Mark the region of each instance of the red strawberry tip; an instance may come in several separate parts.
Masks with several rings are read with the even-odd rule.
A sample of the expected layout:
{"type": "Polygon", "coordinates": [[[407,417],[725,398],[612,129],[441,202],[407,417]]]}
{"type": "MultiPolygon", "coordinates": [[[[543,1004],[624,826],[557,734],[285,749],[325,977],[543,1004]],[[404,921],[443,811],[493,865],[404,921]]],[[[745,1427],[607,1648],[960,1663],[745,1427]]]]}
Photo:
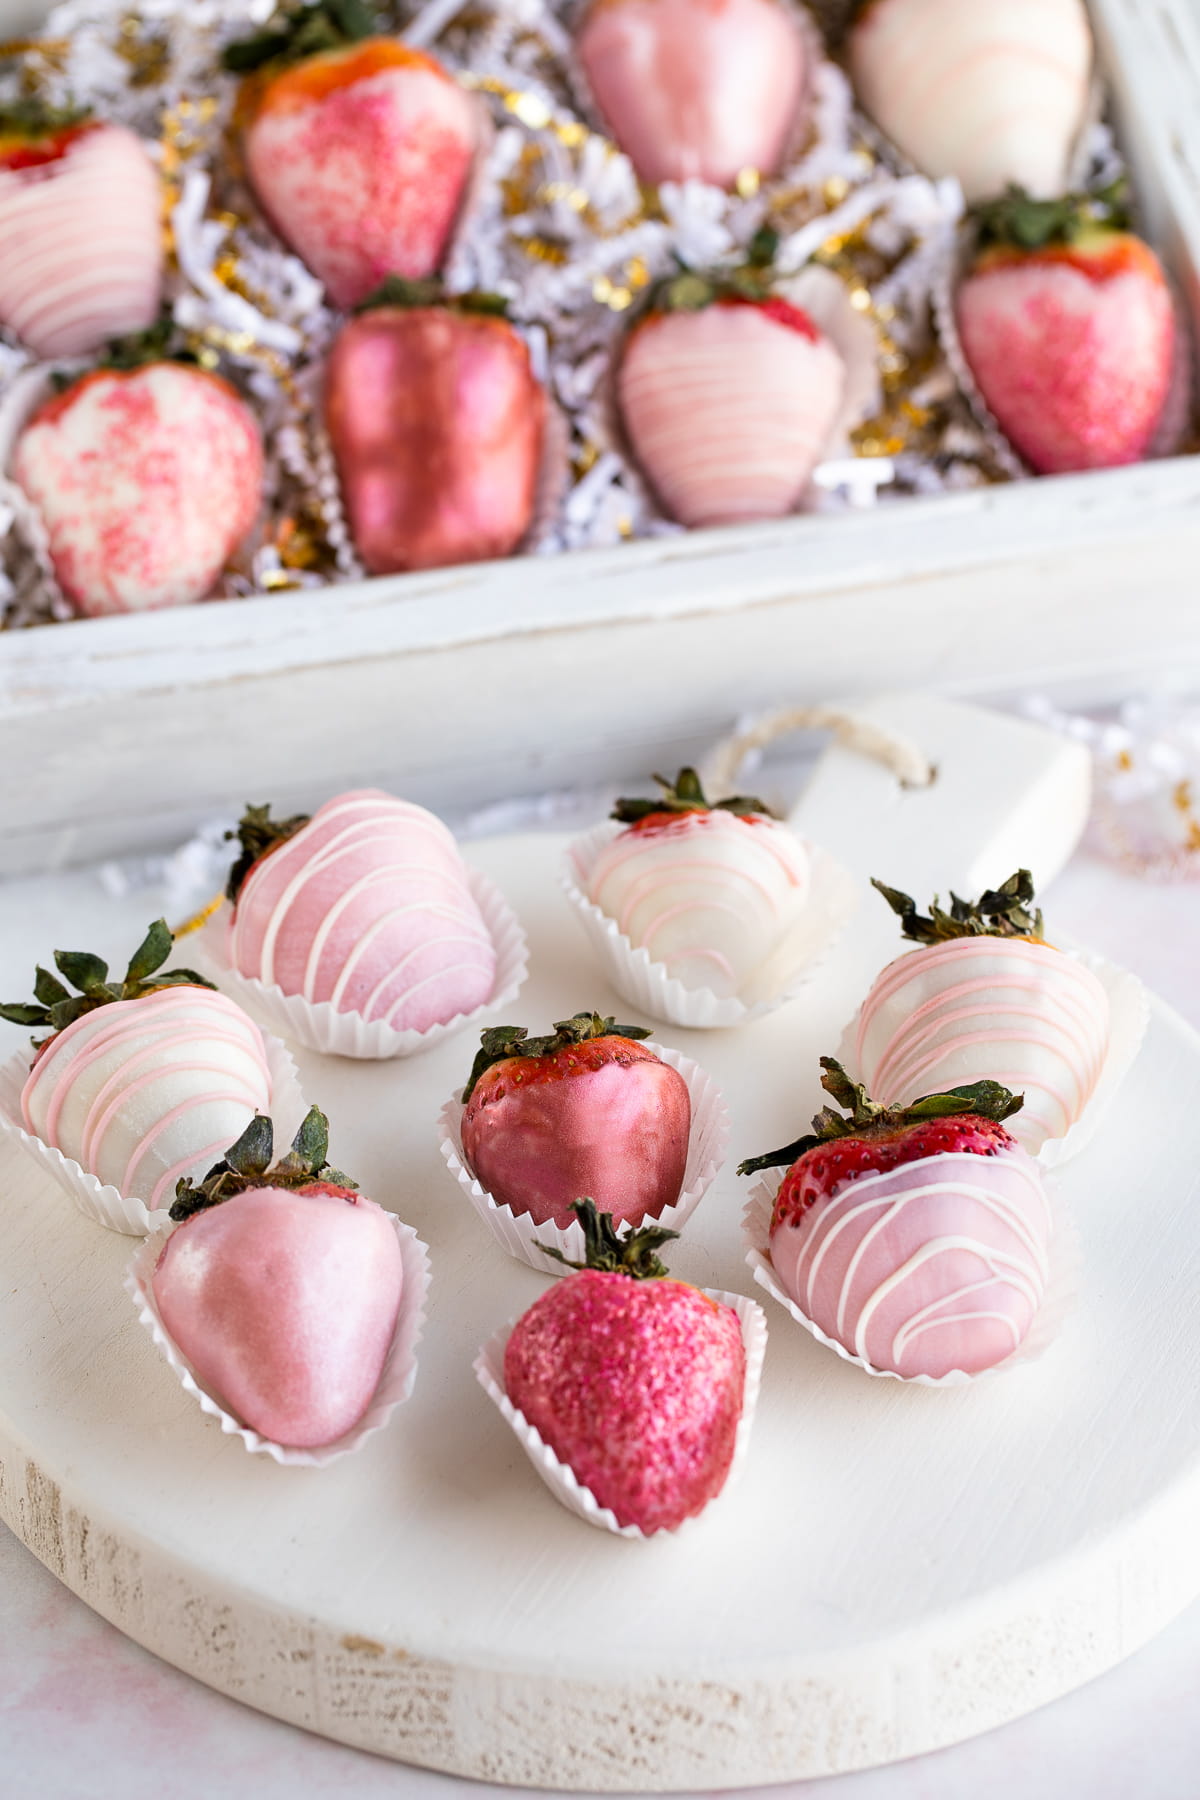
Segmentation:
{"type": "Polygon", "coordinates": [[[655,283],[649,291],[642,320],[672,312],[695,312],[714,305],[751,305],[764,312],[776,322],[815,341],[821,334],[809,315],[772,291],[780,273],[775,266],[780,236],[771,226],[762,226],[751,240],[742,264],[700,272],[681,263],[678,272],[655,283]]]}
{"type": "Polygon", "coordinates": [[[231,73],[247,74],[269,68],[280,69],[364,41],[377,33],[377,20],[362,0],[317,0],[314,4],[283,5],[273,14],[265,29],[251,37],[230,42],[221,54],[222,66],[231,73]]]}
{"type": "Polygon", "coordinates": [[[655,1225],[628,1227],[623,1238],[614,1225],[613,1214],[599,1213],[591,1197],[581,1197],[571,1204],[584,1230],[585,1256],[582,1262],[571,1261],[558,1249],[535,1242],[535,1246],[549,1256],[573,1270],[588,1270],[621,1274],[637,1280],[658,1279],[668,1276],[668,1270],[656,1253],[660,1246],[680,1236],[678,1232],[655,1225]]]}
{"type": "Polygon", "coordinates": [[[732,796],[712,804],[706,797],[697,772],[693,767],[684,766],[673,783],[658,773],[652,777],[662,791],[658,798],[623,797],[617,799],[609,816],[619,822],[633,825],[695,813],[726,811],[740,817],[756,815],[770,817],[775,816],[762,800],[749,796],[732,796]]]}
{"type": "MultiPolygon", "coordinates": [[[[0,1005],[0,1018],[21,1026],[50,1027],[51,1038],[88,1012],[108,1004],[138,998],[163,988],[186,985],[214,989],[214,984],[190,969],[161,970],[174,945],[174,936],[162,918],[154,922],[130,959],[126,972],[120,981],[110,981],[108,964],[90,952],[54,951],[54,961],[59,973],[78,992],[72,994],[69,987],[41,966],[36,967],[34,987],[35,1004],[19,1003],[0,1005]]],[[[39,1051],[50,1041],[49,1037],[35,1043],[39,1051]]]]}
{"type": "Polygon", "coordinates": [[[527,1028],[522,1026],[498,1026],[484,1029],[481,1034],[481,1046],[476,1055],[463,1096],[464,1103],[468,1100],[484,1073],[497,1063],[515,1058],[532,1059],[550,1058],[561,1051],[601,1038],[616,1037],[636,1041],[649,1038],[651,1034],[647,1028],[616,1023],[615,1018],[602,1016],[594,1011],[581,1011],[566,1020],[555,1022],[553,1034],[538,1038],[529,1038],[527,1028]]]}
{"type": "Polygon", "coordinates": [[[382,308],[412,309],[439,306],[447,311],[508,318],[508,300],[501,294],[474,290],[461,293],[449,293],[439,278],[411,279],[389,273],[380,285],[353,308],[355,315],[382,308]]]}
{"type": "Polygon", "coordinates": [[[297,815],[278,821],[270,819],[270,803],[259,806],[248,804],[236,830],[224,834],[230,840],[236,838],[241,846],[241,853],[231,868],[225,892],[230,903],[235,905],[249,875],[258,862],[296,834],[310,819],[311,815],[297,815]]]}
{"type": "Polygon", "coordinates": [[[931,1119],[967,1115],[1000,1123],[1020,1110],[1025,1101],[996,1081],[984,1080],[920,1098],[905,1107],[887,1108],[871,1100],[864,1086],[852,1082],[843,1067],[833,1058],[821,1057],[822,1085],[849,1117],[826,1107],[813,1118],[811,1132],[782,1148],[739,1163],[737,1173],[744,1176],[772,1167],[789,1167],[810,1150],[841,1139],[887,1135],[931,1119]]]}
{"type": "Polygon", "coordinates": [[[1122,177],[1095,193],[1072,193],[1052,199],[1035,199],[1019,186],[1011,183],[1000,197],[976,205],[970,215],[977,229],[976,251],[1000,247],[1033,253],[1054,246],[1070,246],[1099,233],[1122,233],[1128,231],[1131,221],[1128,182],[1122,177]]]}
{"type": "Polygon", "coordinates": [[[80,129],[93,121],[92,109],[73,105],[54,107],[39,98],[27,96],[0,104],[0,146],[6,138],[13,140],[13,148],[7,152],[0,148],[0,168],[13,169],[36,166],[56,159],[80,129]]]}
{"type": "Polygon", "coordinates": [[[1044,928],[1042,912],[1034,906],[1035,892],[1029,869],[1019,869],[996,890],[986,890],[976,902],[966,901],[951,892],[949,912],[942,909],[935,894],[928,917],[919,913],[913,898],[872,878],[871,883],[901,920],[903,937],[924,946],[971,936],[995,936],[1043,941],[1044,928]]]}
{"type": "Polygon", "coordinates": [[[327,1163],[329,1130],[327,1117],[314,1105],[303,1120],[287,1153],[272,1167],[274,1128],[270,1117],[257,1113],[243,1133],[199,1184],[180,1179],[169,1217],[179,1223],[249,1189],[267,1187],[300,1190],[320,1189],[353,1199],[357,1183],[327,1163]]]}

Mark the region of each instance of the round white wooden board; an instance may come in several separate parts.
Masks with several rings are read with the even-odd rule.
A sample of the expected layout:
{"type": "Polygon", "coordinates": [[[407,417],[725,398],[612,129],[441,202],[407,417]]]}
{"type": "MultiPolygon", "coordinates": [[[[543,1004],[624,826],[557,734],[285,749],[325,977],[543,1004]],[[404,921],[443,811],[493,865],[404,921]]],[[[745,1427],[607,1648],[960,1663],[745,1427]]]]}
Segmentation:
{"type": "MultiPolygon", "coordinates": [[[[849,1769],[923,1752],[988,1728],[1052,1699],[1125,1657],[1200,1590],[1200,1314],[1200,1039],[1160,1004],[1115,1114],[1059,1182],[1076,1215],[1085,1258],[1079,1306],[1044,1361],[964,1389],[933,1391],[870,1379],[833,1357],[772,1305],[763,1394],[744,1482],[673,1540],[637,1544],[593,1531],[555,1505],[470,1370],[478,1344],[543,1290],[546,1279],[502,1256],[439,1159],[434,1122],[444,1097],[463,1080],[475,1046],[462,1038],[412,1060],[365,1066],[300,1054],[306,1089],[333,1117],[333,1155],[431,1245],[434,1281],[415,1397],[362,1453],[325,1470],[288,1469],[248,1455],[187,1399],[141,1329],[119,1281],[133,1245],[87,1222],[14,1148],[0,1147],[0,1515],[75,1592],[137,1640],[214,1687],[298,1725],[408,1761],[496,1781],[595,1791],[734,1787],[849,1769]]],[[[701,1284],[758,1294],[742,1261],[736,1159],[792,1137],[818,1102],[814,1059],[837,1040],[877,961],[868,933],[850,937],[799,1002],[739,1033],[659,1032],[715,1073],[733,1109],[733,1153],[673,1257],[674,1271],[701,1284]]],[[[531,836],[469,847],[469,854],[508,891],[534,943],[531,979],[510,1015],[536,1030],[583,1006],[626,1013],[590,972],[582,936],[555,886],[560,839],[531,836]]],[[[137,899],[104,909],[113,953],[145,923],[137,899]]],[[[81,905],[53,919],[54,942],[86,942],[81,905]]],[[[20,965],[44,944],[45,918],[29,922],[20,965]]],[[[7,982],[20,981],[11,940],[0,959],[7,982]]]]}

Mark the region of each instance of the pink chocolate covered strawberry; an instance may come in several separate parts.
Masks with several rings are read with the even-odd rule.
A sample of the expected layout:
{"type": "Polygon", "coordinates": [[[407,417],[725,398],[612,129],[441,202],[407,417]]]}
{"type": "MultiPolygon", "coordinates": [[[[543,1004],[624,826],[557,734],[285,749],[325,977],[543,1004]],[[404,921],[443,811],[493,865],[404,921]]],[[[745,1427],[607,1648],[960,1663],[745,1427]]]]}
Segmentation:
{"type": "Polygon", "coordinates": [[[1022,1103],[997,1082],[985,1081],[922,1098],[901,1109],[878,1107],[830,1058],[822,1058],[822,1085],[848,1116],[827,1107],[814,1119],[812,1133],[783,1149],[741,1163],[741,1174],[784,1165],[788,1171],[776,1196],[770,1226],[770,1262],[783,1289],[818,1329],[874,1370],[939,1379],[955,1370],[974,1375],[1008,1358],[1025,1338],[1046,1290],[1051,1223],[1049,1203],[1037,1166],[1002,1124],[1022,1103]]]}
{"type": "Polygon", "coordinates": [[[0,319],[41,358],[71,357],[93,351],[107,341],[148,328],[159,314],[163,253],[159,180],[144,144],[130,131],[77,110],[53,111],[33,101],[18,101],[0,109],[0,319]]]}
{"type": "Polygon", "coordinates": [[[1053,196],[1065,189],[1072,150],[1086,115],[1093,44],[1083,0],[901,0],[865,0],[849,38],[849,62],[855,86],[865,109],[921,171],[935,177],[956,176],[969,202],[997,195],[1010,183],[1019,183],[1039,195],[1053,196]]]}
{"type": "Polygon", "coordinates": [[[473,1172],[498,1203],[541,1224],[550,1221],[564,1230],[574,1219],[574,1202],[582,1192],[593,1195],[600,1210],[631,1225],[656,1216],[679,1197],[687,1159],[692,1107],[684,1078],[638,1041],[649,1036],[648,1031],[585,1011],[557,1023],[551,1036],[531,1040],[521,1026],[485,1029],[464,1098],[462,1145],[473,1172]]]}
{"type": "Polygon", "coordinates": [[[182,1183],[170,1216],[180,1224],[167,1240],[153,1273],[153,1293],[164,1328],[206,1388],[246,1425],[277,1444],[307,1448],[330,1444],[352,1429],[371,1404],[392,1343],[403,1292],[402,1256],[390,1217],[327,1164],[328,1126],[323,1114],[311,1109],[289,1153],[272,1169],[273,1133],[270,1118],[257,1117],[201,1184],[182,1183]]]}
{"type": "Polygon", "coordinates": [[[62,591],[78,613],[93,616],[181,605],[206,597],[254,524],[261,506],[263,454],[258,422],[233,387],[219,376],[179,362],[150,359],[137,366],[105,366],[86,375],[38,409],[20,434],[12,459],[12,475],[39,509],[47,532],[51,562],[62,591]]]}
{"type": "Polygon", "coordinates": [[[629,155],[641,179],[650,183],[698,179],[729,188],[743,171],[776,174],[797,128],[805,97],[807,51],[796,17],[782,0],[593,0],[577,39],[578,54],[593,96],[616,143],[629,155]]]}
{"type": "Polygon", "coordinates": [[[846,366],[838,350],[807,312],[772,292],[769,259],[774,243],[769,233],[746,267],[703,276],[688,271],[659,285],[626,342],[616,377],[621,416],[636,456],[668,513],[687,526],[709,526],[780,517],[797,508],[838,421],[846,388],[846,366]]]}
{"type": "Polygon", "coordinates": [[[731,1467],[745,1395],[746,1359],[740,1322],[734,1310],[687,1284],[670,1278],[654,1251],[675,1233],[646,1227],[620,1239],[608,1217],[599,1217],[590,1199],[577,1205],[587,1241],[587,1264],[542,1295],[514,1325],[504,1352],[504,1383],[509,1401],[601,1506],[612,1510],[620,1526],[635,1526],[645,1533],[674,1529],[701,1510],[722,1490],[731,1467]]]}
{"type": "Polygon", "coordinates": [[[245,164],[255,193],[276,230],[325,284],[335,305],[353,307],[391,273],[419,279],[435,272],[446,252],[480,140],[482,118],[476,102],[434,58],[391,37],[374,35],[373,18],[359,0],[322,0],[317,4],[283,8],[260,36],[227,47],[224,66],[249,76],[240,107],[245,164]]]}
{"type": "Polygon", "coordinates": [[[546,423],[546,397],[532,370],[527,346],[492,295],[444,298],[436,285],[391,280],[340,333],[329,356],[324,408],[352,537],[364,564],[375,575],[507,556],[518,547],[533,517],[546,423]]]}
{"type": "Polygon", "coordinates": [[[1041,474],[1126,465],[1145,457],[1163,415],[1172,377],[1176,330],[1172,297],[1159,261],[1144,242],[1116,225],[1121,212],[1105,200],[1032,201],[1016,190],[980,212],[981,249],[957,292],[955,307],[961,345],[980,393],[1014,447],[1041,474]]]}

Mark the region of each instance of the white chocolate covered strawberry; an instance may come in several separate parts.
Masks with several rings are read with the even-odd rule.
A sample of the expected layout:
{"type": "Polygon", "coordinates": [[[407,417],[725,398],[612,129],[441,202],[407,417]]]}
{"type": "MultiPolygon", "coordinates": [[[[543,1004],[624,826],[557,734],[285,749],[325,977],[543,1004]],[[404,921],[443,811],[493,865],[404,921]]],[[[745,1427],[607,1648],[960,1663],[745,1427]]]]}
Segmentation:
{"type": "Polygon", "coordinates": [[[1082,1113],[1099,1080],[1109,1045],[1110,1011],[1106,989],[1089,967],[1044,941],[1041,913],[1033,909],[1033,887],[1024,869],[971,905],[952,895],[948,913],[934,903],[929,917],[921,916],[911,898],[874,882],[901,920],[905,936],[919,946],[888,965],[877,978],[859,1012],[853,1036],[858,1073],[877,1100],[887,1106],[907,1106],[919,1096],[988,1077],[1025,1096],[1010,1130],[1027,1149],[1036,1153],[1047,1140],[1062,1138],[1082,1113]]]}
{"type": "Polygon", "coordinates": [[[957,176],[969,202],[994,196],[1013,182],[1040,196],[1055,196],[1068,186],[1070,158],[1086,113],[1092,58],[1092,41],[1084,0],[885,0],[866,0],[848,40],[852,78],[864,108],[922,172],[933,177],[957,176]]]}
{"type": "Polygon", "coordinates": [[[804,844],[758,801],[741,796],[709,806],[694,770],[684,768],[673,785],[656,776],[664,794],[660,800],[619,799],[612,816],[626,826],[597,856],[589,879],[588,898],[617,924],[622,934],[688,988],[704,988],[723,998],[741,994],[779,947],[803,909],[810,885],[810,860],[804,844]]]}
{"type": "Polygon", "coordinates": [[[2,1006],[0,1015],[12,1023],[51,1027],[23,1088],[22,1108],[26,1129],[103,1182],[155,1209],[169,1203],[179,1179],[198,1175],[273,1097],[262,1031],[234,1003],[189,969],[161,970],[173,942],[165,923],[158,920],[136,952],[122,981],[110,982],[106,963],[87,953],[56,952],[54,960],[62,980],[39,968],[35,986],[36,1004],[2,1006]],[[81,990],[72,996],[64,981],[81,990]]]}
{"type": "Polygon", "coordinates": [[[162,283],[163,253],[160,184],[146,147],[129,129],[75,111],[55,112],[28,101],[0,107],[0,319],[41,358],[71,357],[91,352],[107,341],[147,329],[158,315],[162,283]]]}
{"type": "Polygon", "coordinates": [[[392,1345],[404,1292],[402,1254],[390,1216],[358,1192],[348,1178],[327,1165],[328,1123],[315,1106],[301,1126],[290,1152],[272,1168],[273,1132],[270,1118],[257,1117],[200,1184],[182,1184],[170,1214],[179,1226],[167,1239],[152,1276],[153,1293],[162,1324],[205,1388],[244,1424],[275,1444],[308,1449],[332,1444],[357,1425],[372,1402],[392,1345]]]}
{"type": "Polygon", "coordinates": [[[262,504],[263,454],[258,422],[232,386],[216,374],[173,361],[151,361],[134,368],[101,368],[83,377],[36,411],[19,436],[12,460],[13,477],[38,508],[47,532],[53,570],[65,595],[79,613],[90,616],[161,608],[200,600],[212,591],[225,565],[250,532],[262,504]]]}
{"type": "Polygon", "coordinates": [[[341,794],[309,816],[271,822],[268,807],[250,807],[239,830],[244,853],[231,875],[229,897],[235,903],[228,938],[230,961],[238,973],[292,995],[404,1031],[422,1031],[473,1010],[492,996],[497,957],[452,833],[432,812],[374,789],[341,794]]]}

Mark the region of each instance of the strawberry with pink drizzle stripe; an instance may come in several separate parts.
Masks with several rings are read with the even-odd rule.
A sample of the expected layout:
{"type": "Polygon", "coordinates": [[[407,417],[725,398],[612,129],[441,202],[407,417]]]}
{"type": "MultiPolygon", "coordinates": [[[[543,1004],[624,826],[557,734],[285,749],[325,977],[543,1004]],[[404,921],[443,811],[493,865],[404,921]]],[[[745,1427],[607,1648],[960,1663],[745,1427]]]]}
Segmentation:
{"type": "Polygon", "coordinates": [[[240,975],[369,1021],[384,1021],[397,1031],[422,1031],[473,1010],[491,997],[496,970],[495,948],[467,880],[467,872],[451,832],[433,813],[375,789],[344,793],[308,815],[274,822],[267,807],[249,807],[239,830],[243,853],[231,874],[228,895],[234,907],[229,929],[229,960],[240,975]]]}
{"type": "Polygon", "coordinates": [[[851,74],[864,109],[925,175],[957,177],[969,202],[998,194],[1011,182],[1050,197],[1066,188],[1072,151],[1086,116],[1093,44],[1083,0],[889,0],[866,0],[853,26],[848,44],[851,74]]]}
{"type": "Polygon", "coordinates": [[[162,288],[163,248],[159,179],[146,147],[130,130],[75,110],[53,111],[31,100],[0,108],[0,318],[41,358],[74,357],[94,350],[107,341],[149,328],[158,314],[162,288]]]}
{"type": "Polygon", "coordinates": [[[617,923],[622,934],[689,988],[704,988],[724,998],[741,992],[770,958],[799,916],[810,888],[809,856],[802,842],[759,801],[741,795],[709,805],[695,771],[685,767],[673,785],[657,775],[662,799],[619,799],[611,816],[626,826],[596,858],[587,891],[592,902],[617,923]]]}
{"type": "Polygon", "coordinates": [[[169,1203],[179,1179],[198,1174],[273,1096],[262,1032],[236,1005],[190,969],[161,970],[173,940],[163,920],[152,926],[121,982],[109,982],[107,964],[86,952],[55,952],[58,973],[80,990],[76,995],[46,969],[37,970],[36,1004],[0,1006],[0,1016],[14,1023],[50,1027],[52,1035],[42,1042],[21,1096],[26,1129],[98,1179],[154,1209],[169,1203]]]}
{"type": "Polygon", "coordinates": [[[812,1132],[789,1146],[739,1165],[742,1174],[783,1165],[789,1169],[774,1200],[768,1260],[779,1282],[806,1320],[872,1370],[937,1381],[957,1371],[971,1376],[1006,1360],[1024,1342],[1047,1289],[1052,1216],[1040,1169],[1003,1126],[1022,1101],[991,1080],[924,1097],[908,1108],[879,1107],[832,1059],[822,1058],[822,1086],[850,1116],[826,1108],[814,1119],[812,1132]]]}
{"type": "Polygon", "coordinates": [[[1099,1080],[1108,1048],[1110,1023],[1108,994],[1094,972],[1045,941],[1028,871],[1022,870],[972,904],[952,895],[949,912],[934,903],[928,918],[919,914],[912,898],[873,882],[902,921],[904,935],[919,946],[886,967],[861,1006],[854,1030],[854,1056],[863,1080],[884,1106],[906,1106],[922,1093],[988,1077],[1023,1090],[1026,1102],[1012,1132],[1034,1154],[1048,1140],[1062,1138],[1083,1112],[1099,1080]]]}

